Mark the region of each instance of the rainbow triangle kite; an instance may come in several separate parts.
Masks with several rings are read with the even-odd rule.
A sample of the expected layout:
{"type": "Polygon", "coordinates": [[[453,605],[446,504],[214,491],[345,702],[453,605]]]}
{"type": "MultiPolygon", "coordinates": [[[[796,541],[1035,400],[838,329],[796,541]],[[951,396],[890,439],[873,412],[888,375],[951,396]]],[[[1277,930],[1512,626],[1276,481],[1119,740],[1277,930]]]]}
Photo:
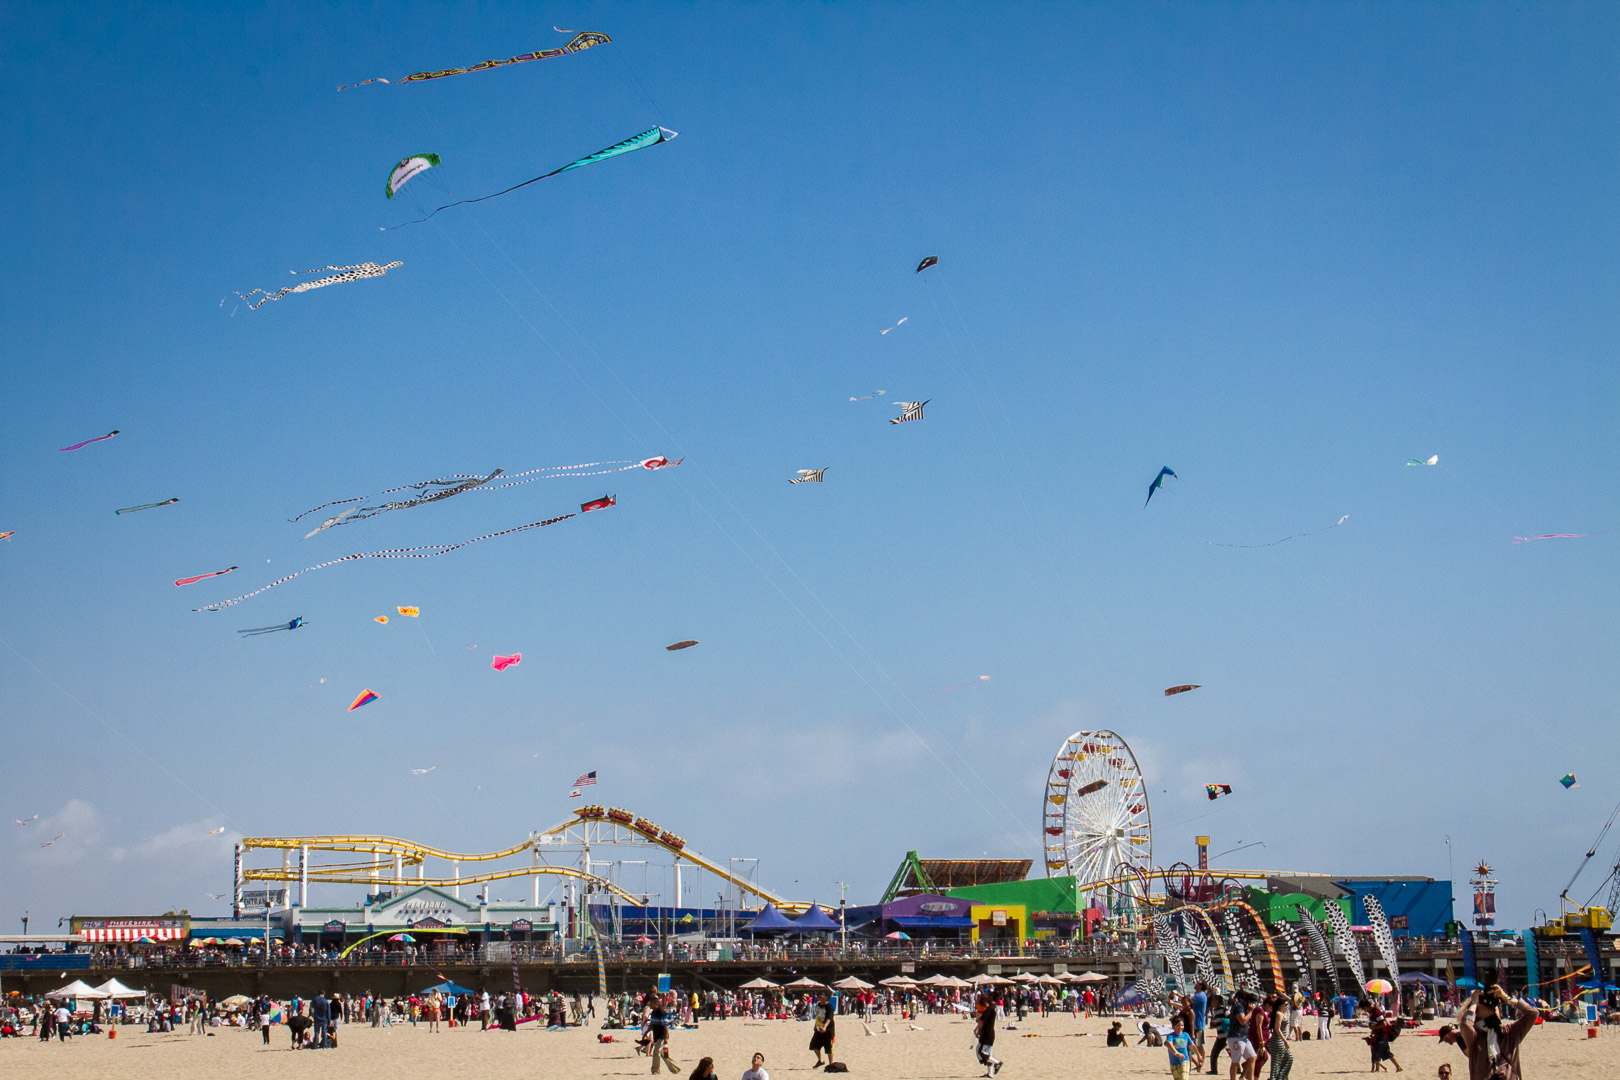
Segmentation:
{"type": "Polygon", "coordinates": [[[360,693],[346,711],[352,712],[363,706],[379,699],[379,696],[368,688],[360,693]]]}

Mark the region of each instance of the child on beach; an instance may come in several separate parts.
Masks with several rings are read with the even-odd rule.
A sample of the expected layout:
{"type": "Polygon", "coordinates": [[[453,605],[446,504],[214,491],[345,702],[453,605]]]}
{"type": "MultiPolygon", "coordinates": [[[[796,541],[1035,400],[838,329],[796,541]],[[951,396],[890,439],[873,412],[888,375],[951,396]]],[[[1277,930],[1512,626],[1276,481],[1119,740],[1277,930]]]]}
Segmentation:
{"type": "Polygon", "coordinates": [[[1189,1064],[1193,1051],[1192,1039],[1185,1029],[1183,1018],[1178,1014],[1172,1018],[1172,1033],[1163,1040],[1168,1051],[1170,1072],[1172,1080],[1187,1080],[1189,1064]]]}

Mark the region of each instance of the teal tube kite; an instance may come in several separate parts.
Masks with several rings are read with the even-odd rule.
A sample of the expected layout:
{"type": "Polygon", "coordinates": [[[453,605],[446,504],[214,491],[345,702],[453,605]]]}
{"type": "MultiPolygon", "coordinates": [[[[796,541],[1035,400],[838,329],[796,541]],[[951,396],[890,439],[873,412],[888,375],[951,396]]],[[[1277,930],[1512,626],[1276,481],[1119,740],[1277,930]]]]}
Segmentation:
{"type": "Polygon", "coordinates": [[[504,195],[545,179],[592,164],[674,139],[679,133],[662,127],[655,127],[553,170],[487,196],[456,201],[437,208],[423,218],[403,223],[395,228],[427,221],[441,211],[452,207],[485,201],[504,195]]]}

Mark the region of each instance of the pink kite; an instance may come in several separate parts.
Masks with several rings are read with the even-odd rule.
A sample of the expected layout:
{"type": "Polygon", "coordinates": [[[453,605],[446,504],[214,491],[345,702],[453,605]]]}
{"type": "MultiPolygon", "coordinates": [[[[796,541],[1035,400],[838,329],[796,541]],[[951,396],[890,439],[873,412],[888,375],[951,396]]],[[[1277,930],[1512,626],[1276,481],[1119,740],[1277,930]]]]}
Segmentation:
{"type": "Polygon", "coordinates": [[[1533,541],[1557,538],[1583,538],[1592,534],[1541,534],[1534,536],[1517,536],[1512,538],[1511,543],[1516,544],[1528,543],[1533,541]]]}
{"type": "Polygon", "coordinates": [[[379,699],[379,696],[367,688],[361,692],[351,704],[346,711],[351,712],[356,710],[361,707],[379,699]]]}
{"type": "Polygon", "coordinates": [[[233,566],[224,570],[178,579],[174,581],[174,585],[177,587],[186,585],[217,576],[222,576],[231,572],[239,567],[233,566]]]}
{"type": "Polygon", "coordinates": [[[507,668],[519,664],[522,658],[521,653],[517,653],[510,655],[495,655],[492,660],[491,667],[497,671],[503,671],[507,668]]]}
{"type": "Polygon", "coordinates": [[[58,452],[70,452],[84,447],[94,442],[107,440],[121,433],[115,429],[106,435],[86,440],[66,447],[60,448],[58,452]]]}

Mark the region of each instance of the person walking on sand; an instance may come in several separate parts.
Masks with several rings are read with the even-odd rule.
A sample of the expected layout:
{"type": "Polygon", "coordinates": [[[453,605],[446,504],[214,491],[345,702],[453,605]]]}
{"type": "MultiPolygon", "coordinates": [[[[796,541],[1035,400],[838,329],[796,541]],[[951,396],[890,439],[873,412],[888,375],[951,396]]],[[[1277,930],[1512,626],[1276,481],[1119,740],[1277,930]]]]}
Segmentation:
{"type": "Polygon", "coordinates": [[[1171,1020],[1172,1031],[1164,1040],[1168,1052],[1171,1080],[1188,1080],[1189,1068],[1196,1069],[1196,1065],[1191,1064],[1194,1052],[1191,1036],[1185,1029],[1185,1023],[1183,1017],[1177,1013],[1171,1020]]]}
{"type": "Polygon", "coordinates": [[[681,1069],[669,1056],[669,1017],[661,998],[655,998],[647,1022],[647,1030],[650,1037],[650,1054],[652,1058],[651,1072],[655,1074],[659,1073],[662,1065],[667,1065],[671,1073],[679,1075],[681,1069]]]}
{"type": "MultiPolygon", "coordinates": [[[[1266,1047],[1270,1063],[1269,1080],[1288,1080],[1294,1057],[1289,1046],[1288,1028],[1284,1023],[1284,1010],[1289,1001],[1281,995],[1276,995],[1270,1014],[1270,1035],[1266,1047]]],[[[1290,1014],[1295,1018],[1292,1022],[1294,1031],[1298,1029],[1297,1008],[1290,1014]]]]}
{"type": "Polygon", "coordinates": [[[821,1067],[825,1064],[830,1065],[834,1060],[835,1032],[835,1011],[830,999],[830,994],[823,993],[813,1012],[814,1028],[809,1047],[817,1055],[813,1067],[821,1067]],[[826,1062],[821,1058],[824,1049],[826,1053],[826,1062]]]}
{"type": "Polygon", "coordinates": [[[986,1077],[995,1077],[1004,1063],[993,1056],[993,1047],[995,1039],[996,1008],[986,994],[978,1002],[979,1012],[975,1022],[977,1059],[986,1069],[986,1077]]]}

